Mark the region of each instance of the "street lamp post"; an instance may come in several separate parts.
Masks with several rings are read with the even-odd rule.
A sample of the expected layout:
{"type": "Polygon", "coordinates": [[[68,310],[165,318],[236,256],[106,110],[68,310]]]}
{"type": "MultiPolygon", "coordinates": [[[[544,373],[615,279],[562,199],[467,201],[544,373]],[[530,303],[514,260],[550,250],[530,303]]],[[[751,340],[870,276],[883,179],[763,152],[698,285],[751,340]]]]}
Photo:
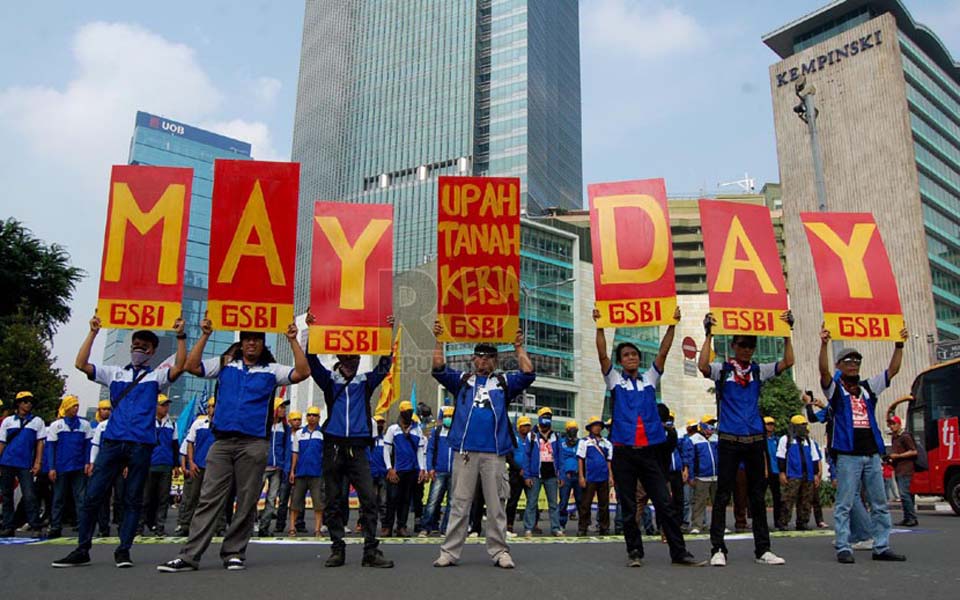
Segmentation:
{"type": "Polygon", "coordinates": [[[814,170],[816,191],[818,199],[818,210],[824,213],[827,209],[827,200],[820,143],[817,125],[818,111],[815,104],[814,97],[816,91],[813,85],[806,86],[805,76],[801,78],[796,85],[796,95],[802,102],[794,107],[794,112],[808,125],[814,170]]]}

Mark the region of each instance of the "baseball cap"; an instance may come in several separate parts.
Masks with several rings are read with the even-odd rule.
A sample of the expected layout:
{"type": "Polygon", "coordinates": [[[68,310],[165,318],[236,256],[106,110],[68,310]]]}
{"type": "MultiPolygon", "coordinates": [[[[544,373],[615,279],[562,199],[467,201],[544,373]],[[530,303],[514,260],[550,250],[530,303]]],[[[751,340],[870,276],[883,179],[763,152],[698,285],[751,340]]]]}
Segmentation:
{"type": "Polygon", "coordinates": [[[850,357],[854,357],[862,359],[862,354],[856,349],[851,347],[847,347],[840,350],[836,358],[836,362],[840,362],[846,358],[850,357]]]}

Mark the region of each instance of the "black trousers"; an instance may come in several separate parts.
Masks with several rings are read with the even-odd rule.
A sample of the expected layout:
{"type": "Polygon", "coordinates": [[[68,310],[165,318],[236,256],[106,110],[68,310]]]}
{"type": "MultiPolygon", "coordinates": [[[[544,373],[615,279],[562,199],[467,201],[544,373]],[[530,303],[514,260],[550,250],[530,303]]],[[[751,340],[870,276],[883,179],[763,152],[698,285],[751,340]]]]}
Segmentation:
{"type": "MultiPolygon", "coordinates": [[[[680,517],[682,523],[684,492],[684,487],[681,470],[673,472],[667,472],[666,476],[671,498],[671,503],[676,514],[680,517]]],[[[663,529],[662,516],[658,514],[656,515],[658,527],[662,532],[663,529]]]]}
{"type": "Polygon", "coordinates": [[[721,551],[727,553],[724,538],[726,523],[726,510],[736,485],[737,474],[741,460],[744,464],[747,481],[749,506],[753,516],[752,527],[755,546],[755,555],[757,559],[770,549],[769,527],[766,516],[765,496],[766,482],[766,442],[762,440],[751,443],[742,443],[721,439],[718,444],[718,483],[712,511],[710,534],[712,548],[711,554],[721,551]]]}
{"type": "Polygon", "coordinates": [[[662,469],[658,447],[633,448],[617,446],[613,450],[612,470],[617,493],[617,498],[621,508],[624,535],[628,553],[638,553],[643,557],[642,533],[637,523],[636,517],[638,508],[636,498],[638,481],[643,487],[661,518],[662,529],[670,549],[670,555],[673,560],[678,560],[685,556],[687,552],[681,531],[681,513],[677,512],[671,500],[667,485],[667,481],[662,469]]]}
{"type": "Polygon", "coordinates": [[[326,505],[324,516],[334,549],[344,549],[345,526],[349,517],[349,510],[344,512],[342,495],[349,485],[353,485],[357,493],[360,505],[360,517],[364,538],[364,553],[370,552],[377,548],[379,543],[376,537],[377,513],[377,500],[365,447],[332,440],[325,440],[322,466],[326,496],[326,505]]]}
{"type": "Polygon", "coordinates": [[[172,466],[170,470],[151,470],[148,474],[144,492],[144,507],[141,517],[141,524],[149,528],[155,528],[162,533],[166,522],[170,500],[170,493],[172,478],[172,466]]]}
{"type": "Polygon", "coordinates": [[[407,528],[407,522],[410,510],[412,494],[416,487],[419,471],[410,471],[396,472],[399,480],[396,484],[388,482],[387,495],[387,511],[384,528],[393,529],[395,523],[397,530],[407,528]]]}
{"type": "Polygon", "coordinates": [[[506,516],[508,529],[512,530],[517,510],[519,500],[524,491],[525,487],[524,479],[519,469],[510,469],[509,474],[509,481],[510,489],[508,501],[506,505],[506,516]]]}
{"type": "Polygon", "coordinates": [[[766,487],[770,490],[773,502],[773,506],[774,524],[776,528],[786,527],[781,521],[782,503],[781,487],[779,478],[779,474],[771,474],[767,476],[766,487]]]}

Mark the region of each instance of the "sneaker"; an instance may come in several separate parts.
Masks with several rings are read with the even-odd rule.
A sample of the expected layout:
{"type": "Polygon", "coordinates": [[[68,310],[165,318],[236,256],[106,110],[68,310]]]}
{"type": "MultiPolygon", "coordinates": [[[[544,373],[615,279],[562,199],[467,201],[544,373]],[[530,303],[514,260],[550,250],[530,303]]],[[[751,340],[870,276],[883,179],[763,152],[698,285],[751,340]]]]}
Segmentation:
{"type": "MultiPolygon", "coordinates": [[[[183,527],[178,527],[173,531],[173,536],[178,537],[187,537],[189,534],[189,530],[183,527]]],[[[278,532],[280,532],[279,529],[278,532]]]]}
{"type": "Polygon", "coordinates": [[[197,567],[179,558],[177,558],[157,566],[157,571],[167,573],[176,573],[190,571],[196,571],[197,567]]]}
{"type": "Polygon", "coordinates": [[[711,557],[709,562],[710,566],[717,567],[725,567],[727,563],[725,553],[721,551],[716,551],[711,557]]]}
{"type": "Polygon", "coordinates": [[[565,537],[565,532],[563,531],[558,530],[553,532],[553,536],[556,537],[565,537]]]}
{"type": "Polygon", "coordinates": [[[442,554],[433,562],[433,566],[439,568],[452,567],[457,566],[457,563],[452,560],[446,554],[442,554]]]}
{"type": "Polygon", "coordinates": [[[229,571],[239,571],[245,569],[245,562],[243,558],[239,557],[231,557],[223,562],[224,568],[229,571]]]}
{"type": "Polygon", "coordinates": [[[643,554],[638,551],[633,551],[628,554],[627,566],[631,568],[643,567],[643,554]]]}
{"type": "Polygon", "coordinates": [[[473,531],[468,534],[468,538],[474,539],[479,538],[479,532],[473,531]]]}
{"type": "Polygon", "coordinates": [[[427,538],[430,536],[429,535],[428,531],[424,530],[421,530],[418,535],[417,537],[420,538],[427,538]]]}
{"type": "Polygon", "coordinates": [[[86,566],[90,564],[89,552],[79,549],[75,549],[64,558],[51,563],[51,566],[55,568],[66,568],[82,566],[86,566]]]}
{"type": "Polygon", "coordinates": [[[327,526],[325,525],[324,525],[320,527],[319,533],[324,536],[329,534],[329,530],[327,526]]]}
{"type": "Polygon", "coordinates": [[[874,553],[871,558],[876,561],[901,562],[907,561],[905,555],[895,554],[892,550],[888,549],[883,552],[878,554],[874,553]]]}
{"type": "Polygon", "coordinates": [[[837,554],[837,562],[841,564],[854,564],[855,560],[852,551],[844,551],[837,554]]]}
{"type": "Polygon", "coordinates": [[[344,566],[345,562],[345,548],[341,547],[335,547],[331,549],[330,557],[325,561],[324,566],[332,568],[344,566]]]}
{"type": "Polygon", "coordinates": [[[692,535],[697,535],[701,533],[701,530],[698,528],[693,528],[688,532],[692,535]]]}
{"type": "Polygon", "coordinates": [[[705,565],[707,561],[700,561],[696,559],[693,555],[688,552],[683,556],[681,558],[672,560],[672,564],[678,566],[700,567],[705,565]]]}
{"type": "Polygon", "coordinates": [[[756,559],[757,564],[770,565],[784,565],[786,561],[782,558],[776,555],[770,551],[767,551],[760,557],[756,559]]]}
{"type": "Polygon", "coordinates": [[[517,537],[519,535],[512,531],[507,531],[506,534],[507,539],[513,539],[517,537]]]}
{"type": "Polygon", "coordinates": [[[829,527],[829,525],[825,522],[822,521],[817,523],[817,527],[820,529],[828,529],[829,527]]]}
{"type": "Polygon", "coordinates": [[[508,552],[501,552],[497,558],[495,562],[495,566],[499,568],[506,569],[511,569],[515,568],[515,564],[512,558],[508,552]]]}
{"type": "Polygon", "coordinates": [[[854,551],[872,551],[874,544],[873,539],[865,540],[853,543],[851,546],[854,551]]]}
{"type": "Polygon", "coordinates": [[[531,531],[526,531],[525,533],[524,531],[523,537],[527,539],[532,539],[533,537],[533,532],[531,531]]]}
{"type": "Polygon", "coordinates": [[[131,559],[129,550],[118,549],[114,552],[115,564],[117,568],[131,568],[134,564],[131,559]]]}
{"type": "Polygon", "coordinates": [[[383,554],[379,549],[375,549],[368,552],[365,552],[363,556],[361,565],[362,567],[385,568],[393,568],[394,564],[393,560],[386,559],[383,554]]]}

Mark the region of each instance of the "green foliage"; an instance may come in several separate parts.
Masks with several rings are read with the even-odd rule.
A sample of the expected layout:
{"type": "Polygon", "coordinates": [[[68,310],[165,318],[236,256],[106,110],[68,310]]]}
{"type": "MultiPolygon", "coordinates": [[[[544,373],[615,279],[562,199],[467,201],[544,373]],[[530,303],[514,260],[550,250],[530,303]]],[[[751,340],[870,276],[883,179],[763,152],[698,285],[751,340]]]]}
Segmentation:
{"type": "Polygon", "coordinates": [[[821,506],[825,508],[833,506],[836,498],[836,490],[826,476],[822,481],[818,491],[820,498],[821,506]]]}
{"type": "Polygon", "coordinates": [[[762,415],[776,418],[776,430],[779,436],[786,433],[790,418],[795,415],[804,413],[800,390],[796,385],[788,371],[765,382],[761,389],[760,406],[762,415]]]}
{"type": "Polygon", "coordinates": [[[0,398],[4,402],[3,411],[14,410],[13,402],[18,391],[30,390],[34,396],[34,413],[43,418],[48,422],[54,418],[61,397],[64,392],[64,378],[58,369],[53,366],[53,359],[41,332],[37,326],[22,320],[13,319],[0,324],[0,340],[4,340],[0,347],[0,398]]]}

